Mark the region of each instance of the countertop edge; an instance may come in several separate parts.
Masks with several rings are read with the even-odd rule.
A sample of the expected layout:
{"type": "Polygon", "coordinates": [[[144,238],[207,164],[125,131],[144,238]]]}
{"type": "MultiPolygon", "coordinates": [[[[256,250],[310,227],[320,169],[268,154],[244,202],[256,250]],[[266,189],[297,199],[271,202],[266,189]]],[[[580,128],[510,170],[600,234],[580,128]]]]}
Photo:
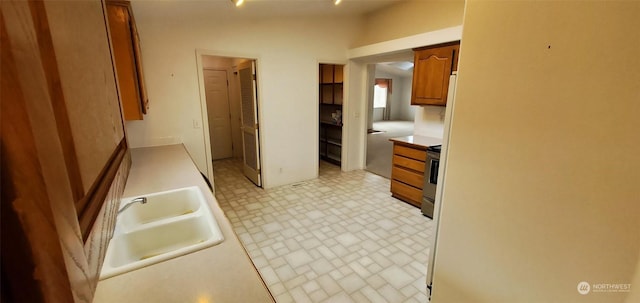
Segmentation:
{"type": "Polygon", "coordinates": [[[405,136],[401,137],[391,138],[389,140],[395,143],[406,145],[416,148],[420,149],[425,150],[430,146],[438,145],[442,144],[442,138],[431,137],[416,135],[411,135],[409,136],[405,136]]]}

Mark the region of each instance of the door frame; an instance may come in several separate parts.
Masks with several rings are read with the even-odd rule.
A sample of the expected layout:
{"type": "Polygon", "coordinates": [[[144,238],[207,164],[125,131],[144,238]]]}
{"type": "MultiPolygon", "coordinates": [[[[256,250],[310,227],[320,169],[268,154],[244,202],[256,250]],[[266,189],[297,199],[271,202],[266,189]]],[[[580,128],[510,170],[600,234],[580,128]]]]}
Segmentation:
{"type": "MultiPolygon", "coordinates": [[[[202,55],[211,56],[233,58],[254,60],[256,67],[256,78],[261,79],[261,69],[259,68],[260,56],[255,54],[239,53],[231,53],[227,52],[203,49],[195,49],[196,64],[198,81],[198,85],[200,100],[200,110],[202,122],[201,128],[203,129],[202,138],[204,145],[205,158],[207,162],[207,171],[201,173],[205,174],[212,184],[212,190],[215,195],[215,183],[213,171],[211,146],[209,130],[209,125],[206,100],[206,94],[204,84],[204,77],[202,55]]],[[[263,116],[261,99],[258,97],[258,122],[261,126],[263,123],[262,118],[263,116]]],[[[257,85],[256,89],[258,95],[262,95],[261,81],[257,81],[257,85]]],[[[264,138],[259,138],[259,148],[264,151],[264,138]]],[[[262,183],[264,184],[268,178],[268,174],[262,171],[262,183]]],[[[263,152],[259,154],[259,160],[262,166],[264,166],[263,152]]]]}

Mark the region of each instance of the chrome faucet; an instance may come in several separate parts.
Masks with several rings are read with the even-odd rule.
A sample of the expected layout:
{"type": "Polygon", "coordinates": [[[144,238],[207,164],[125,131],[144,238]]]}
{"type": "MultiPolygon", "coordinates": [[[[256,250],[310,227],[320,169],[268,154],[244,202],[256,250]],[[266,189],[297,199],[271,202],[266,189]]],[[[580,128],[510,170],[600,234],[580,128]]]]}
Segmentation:
{"type": "Polygon", "coordinates": [[[146,204],[147,202],[147,198],[145,197],[139,197],[132,200],[128,203],[122,208],[118,211],[118,214],[122,213],[124,211],[129,207],[134,204],[139,202],[142,204],[146,204]]]}

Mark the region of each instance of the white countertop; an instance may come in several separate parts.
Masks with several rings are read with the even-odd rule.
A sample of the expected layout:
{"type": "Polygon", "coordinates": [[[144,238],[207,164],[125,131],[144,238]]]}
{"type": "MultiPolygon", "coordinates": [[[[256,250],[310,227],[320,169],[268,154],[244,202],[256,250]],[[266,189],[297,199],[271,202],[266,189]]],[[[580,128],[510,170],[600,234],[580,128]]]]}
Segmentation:
{"type": "Polygon", "coordinates": [[[224,236],[224,241],[218,245],[104,280],[99,281],[94,299],[94,303],[109,302],[172,302],[275,302],[233,230],[231,225],[188,154],[182,145],[165,146],[131,149],[132,165],[124,192],[124,197],[135,196],[161,191],[197,185],[204,194],[224,236]]]}
{"type": "Polygon", "coordinates": [[[391,141],[396,142],[404,143],[425,148],[425,149],[430,146],[437,145],[442,145],[442,139],[440,138],[431,137],[416,135],[411,135],[413,136],[408,136],[393,138],[390,139],[391,141]]]}

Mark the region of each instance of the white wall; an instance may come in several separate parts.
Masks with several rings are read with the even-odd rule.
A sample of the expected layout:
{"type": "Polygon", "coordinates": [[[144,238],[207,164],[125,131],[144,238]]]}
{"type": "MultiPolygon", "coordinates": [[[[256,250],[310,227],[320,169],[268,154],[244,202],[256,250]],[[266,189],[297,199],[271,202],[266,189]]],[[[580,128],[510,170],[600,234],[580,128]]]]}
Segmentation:
{"type": "Polygon", "coordinates": [[[374,122],[378,122],[383,120],[384,114],[384,108],[373,108],[372,116],[371,120],[374,122]]]}
{"type": "MultiPolygon", "coordinates": [[[[456,96],[440,224],[439,243],[436,253],[433,302],[632,302],[624,292],[609,292],[580,295],[577,291],[578,282],[636,284],[640,247],[640,197],[637,190],[640,177],[640,89],[640,37],[636,31],[640,26],[640,2],[560,1],[531,1],[513,2],[468,0],[466,6],[456,96]]],[[[630,286],[637,291],[640,285],[634,284],[630,286]]]]}
{"type": "Polygon", "coordinates": [[[412,106],[411,104],[412,79],[413,81],[412,75],[410,76],[406,76],[401,78],[401,82],[396,87],[396,89],[399,93],[403,101],[402,106],[399,106],[396,112],[397,121],[398,120],[412,121],[415,120],[415,113],[418,106],[412,106]]]}
{"type": "MultiPolygon", "coordinates": [[[[346,62],[346,50],[360,26],[359,19],[293,18],[239,20],[230,18],[223,20],[156,13],[156,3],[132,2],[141,39],[142,55],[150,102],[150,110],[144,121],[127,122],[127,133],[132,147],[147,146],[183,142],[199,168],[205,172],[206,166],[203,128],[193,128],[193,120],[201,121],[201,113],[195,53],[196,49],[212,50],[219,56],[257,58],[258,80],[259,116],[262,135],[261,146],[264,186],[270,187],[317,177],[318,155],[318,62],[346,62]]],[[[175,5],[178,12],[182,3],[166,2],[160,6],[175,5]]],[[[197,1],[188,5],[199,5],[197,1]]]]}
{"type": "MultiPolygon", "coordinates": [[[[410,101],[411,93],[407,97],[406,90],[406,82],[411,82],[412,78],[389,73],[376,68],[375,78],[391,79],[392,81],[391,108],[390,107],[391,112],[390,116],[391,120],[402,120],[411,121],[414,119],[413,115],[407,115],[413,111],[410,101]]],[[[375,117],[375,111],[374,113],[374,119],[375,117]]]]}
{"type": "Polygon", "coordinates": [[[439,138],[443,138],[444,126],[444,121],[445,107],[439,106],[416,106],[415,112],[414,129],[414,135],[418,135],[439,138]]]}
{"type": "Polygon", "coordinates": [[[460,25],[462,21],[464,6],[464,0],[404,0],[384,9],[373,12],[367,15],[364,20],[365,24],[363,33],[357,37],[353,47],[361,46],[400,38],[423,33],[460,25]]]}

